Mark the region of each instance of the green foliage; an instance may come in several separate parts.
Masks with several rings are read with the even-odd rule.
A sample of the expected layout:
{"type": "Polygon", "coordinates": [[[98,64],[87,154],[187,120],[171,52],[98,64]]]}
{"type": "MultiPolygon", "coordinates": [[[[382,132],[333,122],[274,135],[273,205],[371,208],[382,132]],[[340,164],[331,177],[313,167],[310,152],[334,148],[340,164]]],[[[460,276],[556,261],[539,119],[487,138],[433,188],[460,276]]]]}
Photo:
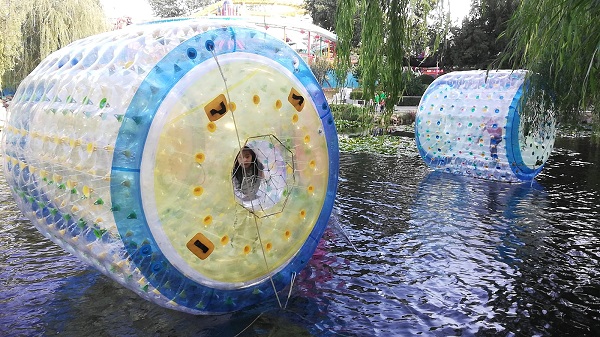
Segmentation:
{"type": "Polygon", "coordinates": [[[362,79],[362,71],[360,67],[361,66],[353,66],[351,70],[352,74],[355,79],[357,79],[358,83],[360,83],[362,82],[361,77],[362,79]]]}
{"type": "Polygon", "coordinates": [[[416,80],[421,83],[428,86],[429,85],[435,80],[433,76],[423,74],[425,75],[421,75],[417,76],[416,80]]]}
{"type": "MultiPolygon", "coordinates": [[[[335,31],[338,11],[337,0],[304,0],[303,6],[310,15],[314,24],[330,31],[335,31]]],[[[350,40],[351,41],[350,45],[353,47],[357,47],[360,43],[361,21],[359,16],[355,15],[352,20],[353,27],[350,40]]]]}
{"type": "Polygon", "coordinates": [[[350,121],[342,119],[336,121],[336,128],[338,133],[343,134],[351,134],[362,133],[366,128],[367,127],[358,121],[350,121]]]}
{"type": "Polygon", "coordinates": [[[351,66],[351,42],[355,32],[354,19],[356,12],[357,5],[356,0],[337,0],[338,5],[336,13],[336,22],[335,24],[338,43],[337,44],[337,51],[336,78],[345,78],[347,73],[351,66]]]}
{"type": "Polygon", "coordinates": [[[383,57],[384,47],[383,49],[384,33],[383,14],[382,9],[378,1],[361,0],[361,7],[363,10],[363,27],[361,37],[362,44],[360,54],[359,65],[362,70],[362,78],[363,88],[366,97],[373,97],[375,86],[381,77],[379,73],[383,57]],[[378,22],[378,24],[369,24],[373,22],[378,22]]]}
{"type": "Polygon", "coordinates": [[[447,0],[429,0],[425,1],[410,1],[411,6],[398,13],[408,21],[404,23],[409,29],[409,38],[406,42],[409,44],[403,48],[408,50],[411,57],[426,51],[430,55],[437,51],[441,38],[445,37],[448,27],[450,23],[448,13],[444,10],[444,5],[447,0]]]}
{"type": "Polygon", "coordinates": [[[336,120],[343,120],[365,122],[370,122],[370,109],[365,107],[356,106],[351,104],[336,104],[331,106],[331,110],[335,121],[336,120]]]}
{"type": "Polygon", "coordinates": [[[445,52],[445,63],[450,64],[457,69],[487,69],[498,57],[505,48],[507,44],[507,39],[500,37],[507,26],[507,22],[514,12],[519,0],[486,0],[484,1],[474,1],[472,5],[470,16],[464,20],[461,27],[451,27],[451,33],[452,37],[449,41],[449,45],[445,52]]]}
{"type": "MultiPolygon", "coordinates": [[[[356,73],[360,75],[359,81],[364,91],[364,97],[372,97],[378,87],[386,92],[389,97],[398,97],[404,93],[411,78],[409,74],[404,71],[405,60],[418,51],[414,49],[428,44],[430,40],[421,38],[427,31],[427,17],[431,10],[442,0],[400,0],[380,1],[360,0],[362,1],[340,0],[338,4],[336,27],[336,32],[338,36],[338,71],[343,75],[350,67],[350,42],[353,31],[352,19],[358,13],[362,20],[361,42],[359,50],[359,66],[356,73]],[[421,40],[426,41],[422,43],[412,43],[421,40]]],[[[390,113],[395,100],[386,100],[386,113],[390,113]]]]}
{"type": "Polygon", "coordinates": [[[3,17],[0,24],[0,74],[3,80],[0,84],[4,85],[15,86],[26,76],[47,56],[54,51],[76,40],[105,31],[108,29],[99,0],[23,0],[4,2],[0,12],[3,17]],[[12,83],[2,83],[7,79],[12,83]]]}
{"type": "Polygon", "coordinates": [[[357,153],[367,153],[391,156],[398,155],[400,151],[404,155],[413,156],[418,155],[418,151],[415,144],[414,139],[410,138],[386,135],[381,136],[346,137],[340,137],[339,142],[340,152],[357,153]]]}
{"type": "Polygon", "coordinates": [[[320,85],[323,85],[326,79],[326,74],[327,76],[328,71],[332,69],[331,65],[327,59],[323,57],[316,57],[316,59],[310,64],[310,68],[314,75],[320,85]]]}
{"type": "Polygon", "coordinates": [[[558,110],[564,113],[560,116],[564,119],[574,112],[592,108],[596,117],[600,115],[596,108],[600,102],[600,20],[600,4],[598,0],[528,0],[521,3],[509,23],[506,35],[509,41],[503,61],[507,62],[514,68],[523,68],[541,76],[543,83],[555,94],[558,110]]]}
{"type": "Polygon", "coordinates": [[[336,0],[304,0],[303,7],[308,11],[313,21],[313,23],[319,26],[328,30],[333,31],[335,27],[336,14],[337,8],[336,0]]]}
{"type": "Polygon", "coordinates": [[[398,106],[418,106],[422,97],[423,96],[402,96],[397,103],[398,106]]]}
{"type": "Polygon", "coordinates": [[[412,72],[408,72],[403,75],[406,81],[405,86],[403,93],[404,96],[422,96],[425,91],[429,85],[434,79],[428,75],[423,75],[417,76],[412,72]]]}
{"type": "MultiPolygon", "coordinates": [[[[420,98],[434,79],[432,76],[426,75],[415,76],[415,74],[411,72],[403,72],[401,76],[404,76],[406,82],[404,88],[403,95],[395,96],[400,98],[396,100],[387,99],[390,105],[394,104],[407,106],[414,105],[418,105],[420,98]],[[418,97],[417,104],[411,104],[416,101],[406,96],[413,96],[418,97]]],[[[350,94],[350,99],[355,100],[362,100],[364,99],[368,100],[372,97],[366,96],[362,89],[354,89],[350,94]]],[[[381,91],[381,88],[377,88],[377,91],[381,91]]]]}
{"type": "Polygon", "coordinates": [[[163,18],[172,18],[176,17],[187,16],[204,7],[217,1],[213,0],[148,0],[148,4],[149,3],[155,16],[163,18]]]}
{"type": "Polygon", "coordinates": [[[338,104],[336,105],[330,105],[331,109],[338,132],[344,134],[361,133],[372,126],[373,119],[371,113],[371,109],[368,107],[361,107],[348,104],[338,104]]]}
{"type": "Polygon", "coordinates": [[[7,5],[4,1],[0,7],[0,88],[6,87],[7,82],[2,80],[6,71],[13,70],[15,66],[15,62],[23,52],[21,25],[27,12],[30,8],[30,4],[20,1],[13,1],[7,5]]]}
{"type": "Polygon", "coordinates": [[[350,94],[350,99],[355,100],[362,100],[364,96],[364,95],[363,91],[358,89],[354,89],[350,94]]]}

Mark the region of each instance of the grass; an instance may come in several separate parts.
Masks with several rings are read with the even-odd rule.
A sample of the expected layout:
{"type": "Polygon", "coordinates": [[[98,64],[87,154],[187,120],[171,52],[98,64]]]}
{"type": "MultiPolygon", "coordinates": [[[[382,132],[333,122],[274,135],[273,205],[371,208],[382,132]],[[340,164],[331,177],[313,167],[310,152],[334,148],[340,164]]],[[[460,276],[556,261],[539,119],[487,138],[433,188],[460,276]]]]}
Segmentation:
{"type": "Polygon", "coordinates": [[[401,137],[386,135],[380,136],[365,136],[355,137],[339,136],[339,147],[341,152],[352,153],[367,153],[391,156],[396,156],[401,154],[413,156],[414,155],[418,155],[418,153],[414,139],[406,137],[401,137]]]}

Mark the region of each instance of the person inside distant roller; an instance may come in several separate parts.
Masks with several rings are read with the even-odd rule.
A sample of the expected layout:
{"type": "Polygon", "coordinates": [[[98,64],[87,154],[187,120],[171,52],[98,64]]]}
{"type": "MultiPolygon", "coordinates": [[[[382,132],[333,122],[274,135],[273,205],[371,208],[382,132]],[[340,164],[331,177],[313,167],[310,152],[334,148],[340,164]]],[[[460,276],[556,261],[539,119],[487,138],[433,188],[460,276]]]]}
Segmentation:
{"type": "Polygon", "coordinates": [[[484,130],[487,131],[490,136],[490,143],[489,148],[492,159],[498,160],[498,147],[502,140],[503,139],[502,134],[503,134],[502,129],[493,119],[489,119],[486,124],[484,130]]]}

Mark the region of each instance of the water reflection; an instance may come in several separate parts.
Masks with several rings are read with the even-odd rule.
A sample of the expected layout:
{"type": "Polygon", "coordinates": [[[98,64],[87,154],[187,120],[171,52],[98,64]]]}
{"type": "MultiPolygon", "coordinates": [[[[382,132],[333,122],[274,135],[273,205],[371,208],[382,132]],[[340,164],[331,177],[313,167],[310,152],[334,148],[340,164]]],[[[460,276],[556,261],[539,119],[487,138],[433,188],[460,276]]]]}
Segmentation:
{"type": "Polygon", "coordinates": [[[542,186],[536,183],[516,184],[504,184],[435,172],[428,175],[419,186],[415,201],[411,206],[410,227],[402,237],[404,241],[403,249],[407,251],[405,258],[411,262],[403,265],[402,272],[411,288],[410,293],[419,294],[422,303],[415,303],[420,313],[432,312],[429,318],[435,317],[441,330],[450,333],[455,329],[468,334],[487,332],[496,333],[506,330],[497,322],[497,317],[505,318],[515,313],[518,308],[513,300],[520,296],[514,292],[515,282],[521,272],[521,262],[535,250],[531,240],[545,235],[545,220],[541,216],[547,203],[547,196],[542,186]],[[501,298],[508,302],[508,307],[493,305],[501,298]]]}
{"type": "Polygon", "coordinates": [[[261,313],[257,308],[234,314],[207,316],[195,316],[162,308],[142,299],[127,289],[121,287],[111,280],[91,270],[79,275],[71,277],[63,283],[59,290],[60,296],[47,306],[61,310],[44,316],[45,330],[47,334],[57,334],[69,336],[103,335],[110,336],[234,336],[243,331],[246,327],[251,326],[253,322],[261,313]],[[85,289],[80,289],[82,284],[90,285],[85,289]]]}
{"type": "Polygon", "coordinates": [[[508,184],[476,179],[439,172],[432,172],[422,181],[417,191],[415,201],[410,208],[411,216],[411,229],[419,231],[416,235],[424,244],[435,240],[437,245],[446,246],[449,241],[459,246],[476,247],[492,247],[498,250],[500,260],[510,264],[516,259],[516,249],[525,245],[521,237],[526,225],[528,231],[543,235],[544,215],[548,197],[541,185],[535,181],[518,184],[508,184]],[[483,242],[471,240],[484,238],[483,242]]]}
{"type": "Polygon", "coordinates": [[[0,174],[0,336],[87,335],[130,336],[391,336],[600,336],[600,149],[588,141],[561,139],[540,176],[533,184],[512,185],[430,172],[419,157],[408,152],[389,157],[365,154],[342,154],[338,195],[329,227],[314,256],[294,281],[289,299],[287,291],[281,293],[282,309],[275,298],[239,313],[213,316],[192,316],[153,305],[85,265],[43,237],[19,212],[0,174]]]}
{"type": "Polygon", "coordinates": [[[598,161],[588,161],[587,152],[558,149],[550,160],[539,182],[517,185],[499,183],[429,172],[409,157],[385,158],[362,154],[342,156],[340,192],[335,217],[338,226],[345,228],[358,251],[339,239],[332,251],[352,262],[345,266],[336,266],[334,279],[345,279],[348,285],[345,297],[358,300],[341,310],[347,316],[346,325],[357,327],[368,326],[383,336],[386,331],[398,335],[548,335],[594,335],[599,332],[598,307],[599,272],[598,236],[598,188],[593,179],[585,180],[591,171],[598,172],[598,161]],[[576,166],[566,165],[570,161],[589,163],[576,166]],[[563,151],[570,158],[562,158],[563,151]]]}

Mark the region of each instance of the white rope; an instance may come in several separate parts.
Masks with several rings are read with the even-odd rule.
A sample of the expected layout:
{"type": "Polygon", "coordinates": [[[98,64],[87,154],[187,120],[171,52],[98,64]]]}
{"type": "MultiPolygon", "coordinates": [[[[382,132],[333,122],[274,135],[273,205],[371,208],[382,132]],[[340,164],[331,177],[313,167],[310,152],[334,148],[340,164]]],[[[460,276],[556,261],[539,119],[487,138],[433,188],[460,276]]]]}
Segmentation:
{"type": "MultiPolygon", "coordinates": [[[[270,273],[271,271],[267,261],[266,255],[262,241],[262,240],[258,226],[258,218],[255,214],[254,216],[255,224],[260,245],[262,253],[266,268],[267,268],[267,273],[270,273]]],[[[280,308],[282,308],[281,300],[280,299],[277,292],[275,285],[271,276],[269,276],[269,279],[271,283],[277,300],[280,308]]]]}
{"type": "Polygon", "coordinates": [[[337,228],[341,231],[340,232],[349,244],[351,245],[355,252],[359,252],[358,250],[345,231],[341,225],[342,224],[338,224],[337,228]]]}
{"type": "MultiPolygon", "coordinates": [[[[254,215],[254,220],[257,233],[261,250],[267,271],[267,274],[271,272],[266,256],[258,224],[258,218],[254,212],[250,212],[254,215]]],[[[217,65],[225,86],[228,104],[232,104],[231,103],[230,95],[228,87],[227,80],[224,75],[217,56],[213,48],[212,47],[211,52],[215,61],[217,65]]],[[[239,151],[241,152],[243,146],[240,137],[234,113],[232,109],[231,114],[235,130],[236,135],[238,142],[239,151]]],[[[272,286],[280,308],[282,308],[281,301],[279,297],[273,280],[271,276],[268,276],[272,286]]],[[[231,109],[228,105],[227,110],[231,109]]],[[[246,174],[245,169],[242,173],[246,174]]]]}
{"type": "Polygon", "coordinates": [[[249,328],[262,316],[264,312],[260,314],[252,321],[252,322],[241,331],[233,337],[237,337],[241,335],[245,331],[249,328]]]}
{"type": "Polygon", "coordinates": [[[288,302],[291,296],[292,291],[295,280],[297,275],[295,271],[294,273],[293,271],[290,283],[290,285],[287,299],[286,300],[285,304],[283,307],[283,309],[286,309],[287,307],[288,302]]]}
{"type": "MultiPolygon", "coordinates": [[[[225,85],[225,89],[227,97],[228,104],[231,104],[230,94],[228,88],[227,80],[225,77],[219,62],[216,54],[213,47],[212,51],[211,52],[216,63],[225,85]]],[[[241,152],[242,146],[241,141],[238,130],[236,121],[235,120],[235,115],[233,109],[231,112],[236,135],[238,142],[239,149],[241,152]]],[[[229,110],[231,106],[227,106],[226,109],[229,110]]]]}

